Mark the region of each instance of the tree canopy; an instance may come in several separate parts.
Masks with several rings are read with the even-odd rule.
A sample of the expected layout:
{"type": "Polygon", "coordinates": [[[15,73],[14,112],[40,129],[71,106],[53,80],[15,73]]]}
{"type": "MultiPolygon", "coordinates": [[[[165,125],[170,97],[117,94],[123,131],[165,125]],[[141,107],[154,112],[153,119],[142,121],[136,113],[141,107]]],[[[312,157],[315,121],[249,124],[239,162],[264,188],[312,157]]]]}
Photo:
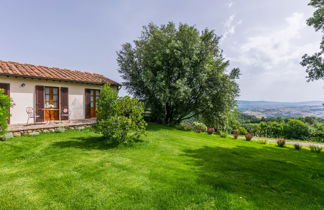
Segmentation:
{"type": "MultiPolygon", "coordinates": [[[[324,58],[323,60],[324,52],[324,35],[322,37],[322,41],[320,45],[320,51],[310,56],[306,54],[303,57],[301,64],[306,67],[306,69],[308,81],[312,81],[322,79],[324,79],[324,58]]],[[[311,6],[315,7],[316,9],[314,13],[313,12],[313,17],[311,17],[307,20],[307,24],[314,27],[316,31],[320,31],[324,33],[324,0],[311,0],[309,4],[311,6]]]]}
{"type": "Polygon", "coordinates": [[[239,92],[239,87],[235,81],[239,76],[239,69],[235,68],[228,72],[226,70],[229,65],[229,61],[225,60],[219,47],[219,37],[214,32],[207,29],[200,32],[194,27],[182,23],[178,27],[172,22],[165,25],[158,26],[152,23],[143,27],[142,34],[139,39],[134,41],[134,46],[130,43],[126,43],[122,45],[122,49],[118,52],[118,57],[119,71],[125,81],[123,84],[129,92],[136,97],[144,101],[146,106],[150,111],[152,120],[167,124],[173,124],[194,116],[202,116],[209,125],[220,122],[221,117],[225,115],[235,106],[235,97],[237,97],[239,92]]]}

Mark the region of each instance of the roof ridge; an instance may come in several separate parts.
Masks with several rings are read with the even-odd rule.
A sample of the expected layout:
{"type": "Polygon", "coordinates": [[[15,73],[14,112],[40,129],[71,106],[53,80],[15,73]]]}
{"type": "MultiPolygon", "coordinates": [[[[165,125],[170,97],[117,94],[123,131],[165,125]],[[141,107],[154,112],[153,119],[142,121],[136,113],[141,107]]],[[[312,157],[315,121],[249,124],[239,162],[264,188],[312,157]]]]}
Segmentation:
{"type": "Polygon", "coordinates": [[[11,61],[0,60],[0,64],[5,64],[4,66],[0,65],[0,75],[2,74],[19,76],[32,77],[40,77],[46,79],[64,80],[84,82],[94,83],[98,84],[111,83],[119,86],[121,85],[117,82],[108,78],[102,74],[84,71],[67,69],[68,68],[51,67],[42,65],[38,65],[26,63],[22,63],[11,61]],[[12,72],[10,69],[9,65],[13,65],[18,71],[12,72]]]}

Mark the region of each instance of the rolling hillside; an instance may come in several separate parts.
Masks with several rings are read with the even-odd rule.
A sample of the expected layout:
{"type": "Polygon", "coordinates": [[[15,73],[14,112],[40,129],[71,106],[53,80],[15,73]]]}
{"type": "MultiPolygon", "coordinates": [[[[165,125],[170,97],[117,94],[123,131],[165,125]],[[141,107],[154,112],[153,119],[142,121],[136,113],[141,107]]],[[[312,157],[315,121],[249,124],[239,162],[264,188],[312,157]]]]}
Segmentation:
{"type": "Polygon", "coordinates": [[[312,116],[317,117],[324,118],[324,107],[323,105],[324,101],[316,101],[294,102],[283,102],[261,101],[252,101],[238,100],[238,106],[239,110],[246,114],[253,115],[259,117],[299,117],[312,116]]]}

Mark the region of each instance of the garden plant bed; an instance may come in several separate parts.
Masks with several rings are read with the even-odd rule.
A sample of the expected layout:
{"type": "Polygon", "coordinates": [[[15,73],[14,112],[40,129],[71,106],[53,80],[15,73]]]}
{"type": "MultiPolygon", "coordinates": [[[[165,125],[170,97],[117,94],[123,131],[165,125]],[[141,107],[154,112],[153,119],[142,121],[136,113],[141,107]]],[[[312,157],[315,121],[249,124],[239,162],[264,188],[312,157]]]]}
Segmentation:
{"type": "Polygon", "coordinates": [[[205,133],[196,133],[189,131],[180,131],[173,128],[157,125],[149,125],[147,136],[143,137],[141,141],[129,146],[121,145],[117,147],[107,144],[102,137],[89,129],[83,130],[68,130],[63,133],[45,133],[38,136],[26,136],[14,138],[0,143],[0,209],[187,209],[324,209],[324,153],[315,153],[305,150],[298,151],[291,148],[280,148],[273,145],[262,145],[255,142],[248,142],[241,139],[223,138],[205,133]]]}

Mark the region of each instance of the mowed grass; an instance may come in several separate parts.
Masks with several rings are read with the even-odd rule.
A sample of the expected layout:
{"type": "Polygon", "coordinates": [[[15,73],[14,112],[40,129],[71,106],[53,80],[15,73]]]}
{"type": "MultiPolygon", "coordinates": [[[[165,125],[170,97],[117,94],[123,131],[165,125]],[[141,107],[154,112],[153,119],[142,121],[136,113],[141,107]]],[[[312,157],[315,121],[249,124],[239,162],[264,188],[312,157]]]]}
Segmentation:
{"type": "Polygon", "coordinates": [[[74,130],[58,133],[43,134],[35,137],[24,137],[16,138],[0,143],[0,209],[324,209],[324,153],[317,154],[306,150],[298,151],[291,148],[282,148],[242,140],[226,139],[210,135],[176,130],[172,128],[158,125],[149,125],[148,134],[141,141],[129,146],[123,146],[113,147],[105,142],[101,136],[89,130],[78,131],[74,130]]]}

